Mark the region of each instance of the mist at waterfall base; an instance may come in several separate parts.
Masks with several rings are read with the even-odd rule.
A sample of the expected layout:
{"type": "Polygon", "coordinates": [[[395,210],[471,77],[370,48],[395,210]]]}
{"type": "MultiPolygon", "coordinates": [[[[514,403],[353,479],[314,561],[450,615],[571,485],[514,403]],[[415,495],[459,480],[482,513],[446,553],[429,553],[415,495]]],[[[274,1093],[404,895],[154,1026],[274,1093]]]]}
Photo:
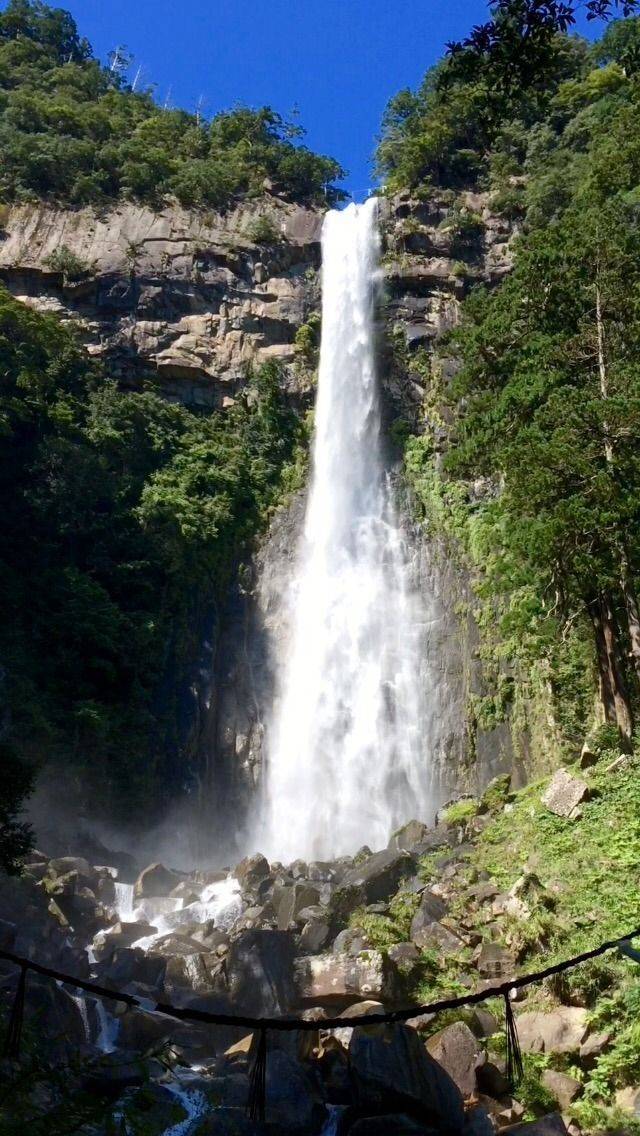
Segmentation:
{"type": "Polygon", "coordinates": [[[380,403],[375,354],[375,318],[379,249],[376,200],[328,213],[323,226],[322,331],[311,480],[304,527],[291,596],[291,639],[267,730],[265,776],[253,838],[268,857],[288,862],[298,857],[324,859],[355,852],[362,844],[383,848],[393,830],[409,818],[431,819],[433,811],[426,724],[427,694],[420,664],[426,617],[411,576],[410,549],[396,515],[392,483],[383,460],[380,403]]]}

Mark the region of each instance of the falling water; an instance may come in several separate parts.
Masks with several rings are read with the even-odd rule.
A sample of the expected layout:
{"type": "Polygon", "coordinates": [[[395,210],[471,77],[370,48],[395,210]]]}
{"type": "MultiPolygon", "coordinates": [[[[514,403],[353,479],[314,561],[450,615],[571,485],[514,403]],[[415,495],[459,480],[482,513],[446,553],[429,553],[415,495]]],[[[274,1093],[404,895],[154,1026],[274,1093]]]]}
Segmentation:
{"type": "Polygon", "coordinates": [[[115,900],[114,907],[119,920],[123,922],[129,922],[132,920],[134,907],[134,888],[133,884],[121,883],[116,881],[114,886],[115,888],[115,900]]]}
{"type": "Polygon", "coordinates": [[[266,853],[286,861],[298,857],[327,857],[356,850],[360,844],[383,847],[394,827],[413,816],[427,817],[431,811],[426,763],[422,742],[419,652],[422,615],[409,581],[406,544],[395,513],[391,485],[382,460],[379,401],[374,354],[374,313],[379,243],[374,199],[328,214],[324,222],[322,335],[313,456],[313,473],[292,599],[292,641],[269,734],[262,837],[266,853]]]}

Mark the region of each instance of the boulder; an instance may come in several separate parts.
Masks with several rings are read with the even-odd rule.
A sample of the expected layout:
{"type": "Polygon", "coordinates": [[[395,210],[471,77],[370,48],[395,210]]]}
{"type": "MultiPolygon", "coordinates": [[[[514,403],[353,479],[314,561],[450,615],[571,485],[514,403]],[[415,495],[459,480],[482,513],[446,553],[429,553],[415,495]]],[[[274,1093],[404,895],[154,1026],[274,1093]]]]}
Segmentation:
{"type": "Polygon", "coordinates": [[[422,893],[419,906],[411,922],[410,937],[415,941],[417,935],[426,927],[435,922],[440,920],[447,913],[447,906],[441,898],[428,889],[422,893]]]}
{"type": "Polygon", "coordinates": [[[387,899],[397,891],[401,881],[414,870],[414,861],[406,852],[389,848],[368,856],[346,874],[342,883],[344,887],[353,887],[362,891],[366,903],[373,903],[387,899]]]}
{"type": "Polygon", "coordinates": [[[421,955],[415,943],[411,942],[401,942],[393,945],[389,948],[387,953],[392,962],[404,971],[410,970],[420,961],[421,955]]]}
{"type": "Polygon", "coordinates": [[[184,934],[176,933],[170,933],[157,940],[149,948],[149,953],[154,954],[160,954],[166,957],[173,956],[185,956],[203,952],[203,943],[184,934]]]}
{"type": "Polygon", "coordinates": [[[388,848],[393,851],[400,852],[410,852],[424,841],[429,830],[426,825],[416,820],[412,820],[394,832],[389,841],[388,848]]]}
{"type": "Polygon", "coordinates": [[[318,888],[305,883],[294,883],[290,885],[274,889],[273,904],[276,913],[277,927],[281,930],[288,930],[291,924],[295,924],[298,914],[306,907],[318,904],[320,893],[318,888]]]}
{"type": "Polygon", "coordinates": [[[119,948],[131,946],[137,940],[157,933],[156,927],[144,922],[123,922],[119,921],[108,928],[97,933],[93,940],[91,948],[97,961],[105,960],[119,948]]]}
{"type": "Polygon", "coordinates": [[[470,1026],[476,1036],[483,1038],[488,1038],[494,1035],[501,1028],[496,1019],[491,1013],[482,1006],[477,1006],[473,1008],[471,1015],[470,1026]]]}
{"type": "Polygon", "coordinates": [[[333,943],[332,951],[337,954],[345,953],[351,956],[357,955],[368,947],[368,941],[364,932],[361,928],[346,928],[337,935],[333,943]]]}
{"type": "Polygon", "coordinates": [[[124,947],[116,950],[107,965],[105,970],[101,971],[101,976],[105,983],[115,989],[126,987],[131,983],[136,983],[156,989],[163,984],[166,965],[166,960],[159,956],[148,955],[139,948],[124,947]]]}
{"type": "Polygon", "coordinates": [[[616,1106],[623,1112],[636,1118],[640,1117],[640,1088],[636,1086],[629,1086],[620,1090],[616,1093],[615,1100],[616,1106]]]}
{"type": "Polygon", "coordinates": [[[256,855],[244,858],[236,867],[233,874],[240,884],[243,890],[249,890],[253,889],[270,875],[270,868],[269,863],[263,855],[257,853],[256,855]]]}
{"type": "MultiPolygon", "coordinates": [[[[370,999],[347,1006],[339,1015],[345,1019],[354,1018],[361,1018],[370,1014],[384,1013],[385,1008],[383,1003],[370,999]]],[[[327,1038],[334,1038],[347,1052],[353,1033],[354,1026],[345,1026],[332,1029],[324,1038],[323,1045],[328,1045],[327,1038]]]]}
{"type": "Polygon", "coordinates": [[[159,1042],[169,1038],[178,1023],[173,1023],[166,1017],[144,1011],[139,1009],[127,1008],[118,1020],[118,1046],[126,1050],[144,1052],[148,1050],[159,1042]]]}
{"type": "Polygon", "coordinates": [[[579,804],[588,799],[589,791],[587,784],[583,781],[570,775],[565,769],[557,770],[542,797],[543,804],[556,815],[567,818],[573,816],[579,804]]]}
{"type": "Polygon", "coordinates": [[[143,899],[153,897],[168,897],[170,893],[181,881],[181,877],[178,873],[166,868],[161,863],[157,862],[146,867],[139,875],[134,885],[134,899],[143,899]]]}
{"type": "Polygon", "coordinates": [[[599,759],[599,756],[592,744],[587,740],[583,744],[580,756],[579,763],[581,769],[584,770],[591,768],[596,765],[599,759]]]}
{"type": "Polygon", "coordinates": [[[607,774],[618,772],[628,767],[630,761],[629,756],[625,754],[618,755],[619,756],[606,766],[604,772],[607,774]]]}
{"type": "Polygon", "coordinates": [[[428,1053],[446,1070],[464,1097],[469,1097],[476,1091],[476,1070],[483,1060],[484,1052],[474,1034],[463,1021],[455,1022],[434,1034],[426,1041],[428,1053]]]}
{"type": "Polygon", "coordinates": [[[325,884],[321,893],[321,902],[326,904],[328,915],[334,927],[344,925],[356,908],[363,906],[367,901],[363,885],[353,882],[349,882],[346,878],[337,884],[325,884]]]}
{"type": "Polygon", "coordinates": [[[545,1069],[542,1074],[542,1083],[563,1111],[567,1110],[572,1103],[582,1092],[582,1083],[575,1078],[564,1073],[551,1069],[545,1069]]]}
{"type": "Polygon", "coordinates": [[[307,878],[312,881],[321,882],[328,882],[334,880],[338,872],[337,865],[331,862],[315,861],[311,861],[308,866],[307,878]]]}
{"type": "Polygon", "coordinates": [[[129,1087],[142,1085],[148,1077],[144,1062],[140,1060],[139,1054],[121,1051],[104,1055],[97,1064],[93,1065],[83,1080],[83,1089],[91,1096],[113,1099],[117,1098],[129,1087]]]}
{"type": "Polygon", "coordinates": [[[478,1087],[482,1093],[492,1098],[500,1098],[509,1095],[511,1087],[506,1072],[506,1064],[503,1060],[498,1061],[486,1060],[476,1069],[476,1078],[478,1087]]]}
{"type": "Polygon", "coordinates": [[[287,1013],[295,1003],[295,992],[293,972],[293,937],[287,932],[275,930],[248,930],[231,941],[226,959],[227,980],[231,999],[237,1012],[255,1015],[276,1016],[287,1013]]]}
{"type": "Polygon", "coordinates": [[[499,944],[484,940],[476,950],[474,957],[478,971],[484,978],[499,980],[509,978],[514,972],[514,961],[508,951],[499,944]]]}
{"type": "Polygon", "coordinates": [[[465,941],[443,924],[436,921],[427,924],[412,934],[413,942],[422,950],[433,950],[445,955],[455,954],[463,950],[466,945],[465,941]]]}
{"type": "Polygon", "coordinates": [[[25,1023],[32,1023],[35,1027],[39,1053],[54,1061],[66,1061],[77,1056],[79,1050],[89,1042],[86,1013],[81,996],[75,997],[63,987],[47,978],[31,973],[28,978],[26,986],[24,1017],[25,1023]]]}
{"type": "Polygon", "coordinates": [[[587,1011],[579,1007],[562,1007],[551,1012],[530,1011],[517,1015],[517,1028],[521,1046],[524,1052],[535,1053],[572,1053],[578,1051],[587,1034],[587,1011]]]}
{"type": "Polygon", "coordinates": [[[432,1126],[445,1136],[459,1136],[464,1124],[463,1100],[459,1090],[451,1078],[427,1052],[416,1032],[402,1025],[375,1028],[375,1030],[355,1028],[349,1047],[349,1059],[355,1103],[363,1111],[379,1112],[408,1111],[423,1121],[427,1127],[432,1126]]]}
{"type": "Polygon", "coordinates": [[[65,856],[50,860],[48,864],[48,874],[52,877],[57,877],[64,876],[72,872],[82,879],[84,883],[91,887],[97,886],[99,875],[96,869],[83,857],[65,856]]]}
{"type": "Polygon", "coordinates": [[[608,1031],[607,1032],[592,1033],[587,1036],[580,1046],[579,1053],[581,1064],[588,1068],[592,1067],[595,1063],[598,1057],[605,1051],[611,1040],[611,1035],[608,1031]]]}
{"type": "Polygon", "coordinates": [[[300,934],[299,943],[302,951],[312,954],[316,954],[321,951],[327,944],[330,934],[330,925],[326,920],[320,919],[312,919],[305,924],[300,934]]]}
{"type": "Polygon", "coordinates": [[[185,955],[172,955],[166,961],[164,983],[165,989],[177,988],[182,989],[189,989],[195,992],[205,992],[212,989],[213,983],[202,954],[193,952],[185,955]]]}
{"type": "Polygon", "coordinates": [[[501,1133],[508,1133],[512,1136],[568,1136],[568,1131],[560,1113],[553,1113],[529,1122],[521,1123],[501,1129],[501,1133]]]}
{"type": "Polygon", "coordinates": [[[303,1066],[282,1049],[270,1049],[267,1056],[266,1073],[266,1097],[265,1120],[269,1130],[285,1136],[311,1136],[320,1132],[327,1117],[327,1111],[318,1092],[303,1066]]]}
{"type": "Polygon", "coordinates": [[[313,1005],[334,1005],[358,998],[365,999],[393,1000],[397,985],[397,972],[393,963],[378,951],[368,950],[356,956],[344,954],[328,953],[296,959],[294,966],[294,972],[297,992],[301,1002],[313,1005]]]}

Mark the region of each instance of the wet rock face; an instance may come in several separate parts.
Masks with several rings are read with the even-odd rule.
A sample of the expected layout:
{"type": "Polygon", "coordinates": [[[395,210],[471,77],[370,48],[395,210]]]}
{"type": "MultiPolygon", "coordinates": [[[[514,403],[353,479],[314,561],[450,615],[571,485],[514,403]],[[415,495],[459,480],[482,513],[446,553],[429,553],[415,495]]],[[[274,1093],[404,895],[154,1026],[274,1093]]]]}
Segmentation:
{"type": "MultiPolygon", "coordinates": [[[[110,374],[132,387],[141,376],[157,375],[166,394],[188,405],[225,406],[244,383],[247,366],[274,358],[292,366],[295,356],[294,335],[318,302],[316,271],[319,265],[322,212],[287,203],[273,196],[222,214],[188,212],[176,204],[157,212],[128,202],[99,214],[88,208],[73,211],[32,204],[12,207],[3,228],[4,239],[0,245],[0,274],[12,293],[29,305],[77,323],[90,353],[106,361],[110,374]],[[251,238],[257,218],[267,216],[279,238],[267,246],[251,238]]],[[[289,380],[293,390],[298,380],[289,366],[289,380]]]]}

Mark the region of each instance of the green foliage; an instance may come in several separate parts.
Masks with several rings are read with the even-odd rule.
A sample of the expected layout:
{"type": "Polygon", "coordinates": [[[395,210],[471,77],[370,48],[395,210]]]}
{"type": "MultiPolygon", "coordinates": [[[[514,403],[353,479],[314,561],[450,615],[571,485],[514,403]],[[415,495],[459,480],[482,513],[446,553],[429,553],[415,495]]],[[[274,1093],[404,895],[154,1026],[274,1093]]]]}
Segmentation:
{"type": "Polygon", "coordinates": [[[411,922],[419,905],[420,896],[416,893],[400,891],[390,901],[388,916],[368,912],[365,907],[356,909],[349,918],[349,926],[362,929],[372,948],[384,950],[396,943],[409,941],[411,922]]]}
{"type": "MultiPolygon", "coordinates": [[[[0,631],[0,651],[6,671],[6,695],[11,721],[10,739],[18,760],[54,762],[70,795],[76,785],[106,812],[126,820],[144,802],[151,813],[170,786],[182,787],[188,773],[187,736],[178,731],[180,701],[188,687],[198,638],[211,623],[216,602],[223,597],[237,559],[280,495],[280,478],[301,441],[297,421],[281,400],[279,368],[271,363],[251,377],[244,397],[229,412],[203,415],[169,403],[151,392],[122,392],[90,362],[70,332],[49,316],[41,316],[0,291],[0,499],[3,516],[3,544],[0,556],[0,594],[3,610],[11,614],[0,631]]],[[[18,784],[11,794],[16,806],[24,790],[18,784]]]]}
{"type": "Polygon", "coordinates": [[[591,799],[581,805],[581,820],[574,822],[555,816],[540,801],[545,784],[534,783],[518,794],[510,811],[497,814],[478,837],[472,861],[476,869],[488,872],[502,890],[509,890],[526,867],[537,875],[546,887],[552,887],[557,902],[548,947],[549,963],[569,951],[576,954],[608,938],[615,938],[636,925],[640,901],[640,884],[633,869],[640,840],[640,794],[639,765],[637,757],[614,774],[606,774],[599,763],[590,774],[591,799]],[[593,896],[599,897],[597,918],[593,909],[593,896]]]}
{"type": "Polygon", "coordinates": [[[215,116],[209,121],[183,111],[159,108],[149,91],[133,92],[117,69],[103,67],[94,58],[86,40],[81,40],[71,15],[34,0],[10,0],[0,19],[0,137],[3,159],[0,175],[0,196],[6,200],[49,198],[80,205],[110,201],[125,196],[157,206],[172,195],[188,208],[224,207],[240,197],[260,195],[265,177],[276,181],[283,194],[295,200],[333,203],[345,195],[333,183],[345,175],[336,161],[313,153],[300,143],[301,128],[289,125],[271,108],[250,109],[242,106],[215,116]]]}
{"type": "Polygon", "coordinates": [[[297,330],[295,337],[295,345],[297,350],[304,361],[310,365],[314,365],[317,361],[320,346],[321,324],[321,317],[319,313],[313,313],[307,322],[301,325],[297,330]]]}
{"type": "Polygon", "coordinates": [[[442,818],[444,822],[449,825],[460,825],[471,819],[477,814],[478,808],[477,802],[473,799],[469,798],[455,802],[444,811],[442,818]]]}
{"type": "MultiPolygon", "coordinates": [[[[405,466],[421,515],[474,570],[474,617],[481,633],[480,652],[490,689],[473,698],[469,711],[476,726],[490,730],[506,718],[532,732],[539,719],[540,751],[565,743],[576,746],[593,723],[594,677],[598,670],[606,716],[626,733],[625,716],[640,696],[635,669],[630,666],[633,597],[640,569],[640,468],[635,441],[640,425],[640,391],[637,362],[640,344],[640,255],[637,190],[640,173],[640,88],[617,58],[639,36],[640,20],[611,25],[602,43],[587,53],[583,45],[563,47],[553,83],[513,118],[513,95],[502,94],[504,115],[490,127],[483,177],[495,185],[498,206],[525,219],[522,235],[514,243],[514,270],[497,288],[477,288],[464,303],[462,325],[443,348],[463,364],[451,387],[429,394],[425,434],[405,443],[405,466]],[[444,416],[450,422],[448,455],[442,464],[431,438],[444,416]],[[606,620],[618,673],[607,675],[602,627],[606,620]],[[543,704],[551,702],[558,734],[545,742],[543,704]]],[[[396,135],[399,169],[413,152],[406,135],[440,122],[443,89],[436,83],[396,135]]],[[[477,89],[478,78],[458,77],[455,83],[477,89]]],[[[465,151],[464,141],[451,137],[447,146],[465,151]]],[[[454,229],[462,209],[453,207],[454,229]]]]}
{"type": "Polygon", "coordinates": [[[491,17],[486,23],[475,26],[465,41],[450,43],[448,47],[452,74],[457,77],[483,79],[490,88],[506,95],[538,88],[553,76],[562,37],[574,26],[576,8],[586,8],[587,19],[609,20],[620,11],[626,17],[639,9],[636,0],[568,0],[497,0],[490,8],[491,17]]]}
{"type": "Polygon", "coordinates": [[[248,226],[246,231],[248,238],[258,244],[269,245],[275,244],[282,238],[273,221],[267,214],[260,214],[253,219],[248,226]]]}
{"type": "Polygon", "coordinates": [[[517,160],[514,169],[513,162],[526,148],[530,127],[539,120],[551,97],[563,80],[581,70],[587,57],[587,44],[576,39],[558,38],[546,73],[540,73],[535,81],[527,86],[508,90],[496,85],[493,75],[480,70],[467,74],[459,71],[450,59],[441,62],[428,72],[416,93],[404,89],[390,101],[383,119],[382,134],[376,157],[378,171],[390,189],[417,188],[425,184],[453,187],[485,183],[497,158],[496,149],[501,153],[504,172],[517,172],[517,160]]]}
{"type": "Polygon", "coordinates": [[[65,282],[72,281],[76,281],[82,279],[89,272],[89,266],[83,261],[70,249],[66,245],[62,245],[45,259],[44,263],[55,272],[59,272],[63,275],[65,282]]]}

